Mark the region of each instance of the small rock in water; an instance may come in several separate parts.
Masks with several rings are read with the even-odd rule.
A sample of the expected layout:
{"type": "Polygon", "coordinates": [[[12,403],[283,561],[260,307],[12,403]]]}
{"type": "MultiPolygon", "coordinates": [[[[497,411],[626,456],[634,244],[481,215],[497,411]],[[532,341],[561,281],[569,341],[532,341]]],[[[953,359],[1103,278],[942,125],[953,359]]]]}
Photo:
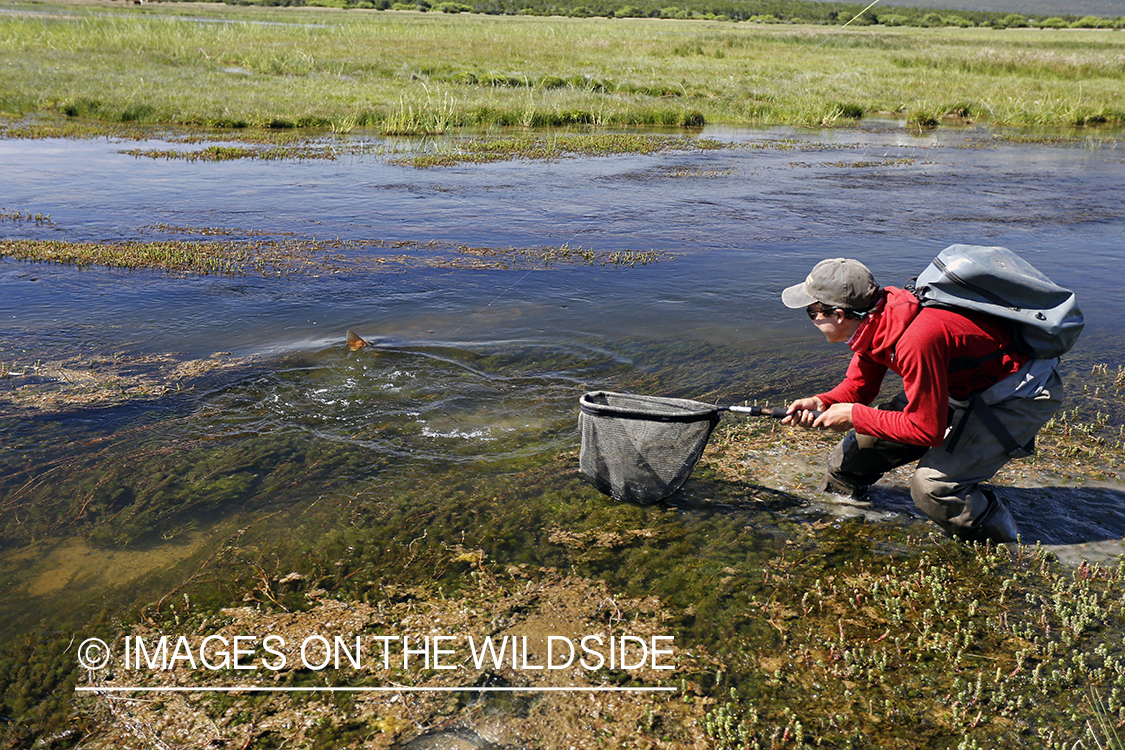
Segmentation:
{"type": "Polygon", "coordinates": [[[472,730],[464,727],[460,727],[447,730],[437,731],[424,734],[400,746],[399,750],[502,750],[500,746],[485,739],[472,730]]]}

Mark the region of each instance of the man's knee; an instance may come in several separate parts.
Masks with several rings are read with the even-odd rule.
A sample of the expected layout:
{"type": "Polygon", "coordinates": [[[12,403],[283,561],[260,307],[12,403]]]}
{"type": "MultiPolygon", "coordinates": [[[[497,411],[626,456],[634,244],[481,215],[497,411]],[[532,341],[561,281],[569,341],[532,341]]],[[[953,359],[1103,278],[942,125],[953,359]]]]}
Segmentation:
{"type": "Polygon", "coordinates": [[[962,535],[971,528],[976,517],[984,512],[987,500],[983,504],[978,502],[978,498],[971,488],[962,486],[952,481],[942,473],[921,465],[911,477],[910,485],[911,497],[916,507],[947,532],[962,535]]]}
{"type": "Polygon", "coordinates": [[[821,490],[849,496],[856,500],[864,495],[871,484],[878,480],[881,474],[872,471],[865,460],[864,447],[860,442],[864,436],[858,436],[854,431],[847,434],[834,448],[828,459],[826,473],[820,487],[821,490]]]}
{"type": "Polygon", "coordinates": [[[919,467],[912,475],[910,481],[910,493],[915,506],[927,516],[948,531],[950,527],[951,518],[957,515],[957,510],[950,502],[948,485],[939,481],[939,476],[924,467],[919,467]]]}
{"type": "Polygon", "coordinates": [[[827,470],[821,489],[857,497],[861,496],[888,471],[916,460],[925,453],[926,448],[898,443],[860,434],[852,430],[836,446],[828,459],[827,470]]]}

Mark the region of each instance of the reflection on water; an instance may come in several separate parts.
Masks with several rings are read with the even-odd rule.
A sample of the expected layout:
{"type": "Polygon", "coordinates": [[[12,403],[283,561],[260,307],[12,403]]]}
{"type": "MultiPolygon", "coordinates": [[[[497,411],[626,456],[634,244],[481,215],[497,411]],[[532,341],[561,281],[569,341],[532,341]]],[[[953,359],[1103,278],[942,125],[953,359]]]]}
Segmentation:
{"type": "MultiPolygon", "coordinates": [[[[105,141],[0,142],[6,173],[0,208],[51,215],[52,223],[4,222],[4,236],[102,241],[173,236],[157,225],[287,233],[304,238],[447,243],[496,248],[560,246],[663,252],[673,257],[643,267],[568,265],[521,271],[422,268],[307,278],[200,278],[0,262],[0,363],[19,364],[49,358],[168,353],[191,359],[221,351],[257,359],[171,394],[130,405],[81,406],[29,419],[27,412],[0,415],[0,509],[4,514],[0,583],[23,604],[6,612],[13,622],[67,609],[78,591],[118,587],[152,595],[177,562],[196,566],[241,524],[278,513],[277,542],[306,510],[328,527],[367,518],[417,524],[417,537],[437,518],[469,514],[473,504],[519,486],[517,507],[489,506],[493,554],[545,556],[520,513],[571,513],[606,500],[574,480],[568,457],[577,447],[575,403],[585,389],[623,389],[717,401],[781,401],[828,386],[843,373],[845,354],[818,341],[804,319],[779,305],[778,294],[824,256],[847,255],[865,260],[885,284],[902,284],[951,242],[1005,245],[1022,253],[1058,282],[1078,289],[1089,327],[1070,360],[1073,373],[1122,362],[1116,280],[1103,269],[1118,265],[1125,222],[1125,155],[1109,141],[1078,146],[1013,145],[976,130],[913,136],[877,130],[865,133],[713,132],[733,144],[725,151],[416,170],[365,157],[332,163],[238,162],[207,164],[135,159],[105,141]],[[348,327],[376,344],[355,353],[342,344],[348,327]]],[[[1009,489],[1012,511],[1031,537],[1058,544],[1105,541],[1125,534],[1119,489],[1009,489]]],[[[742,514],[762,488],[709,483],[706,509],[742,514]]],[[[869,512],[888,522],[916,517],[907,499],[889,491],[869,512]]],[[[694,513],[690,482],[676,510],[688,528],[694,513]]],[[[790,496],[782,513],[795,518],[817,510],[790,496]]]]}

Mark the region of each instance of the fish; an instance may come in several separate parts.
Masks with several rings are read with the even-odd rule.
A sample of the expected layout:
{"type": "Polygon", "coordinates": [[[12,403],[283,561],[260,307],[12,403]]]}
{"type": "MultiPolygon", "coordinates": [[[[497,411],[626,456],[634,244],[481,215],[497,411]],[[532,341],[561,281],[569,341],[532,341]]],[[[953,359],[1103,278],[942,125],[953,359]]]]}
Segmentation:
{"type": "Polygon", "coordinates": [[[364,339],[349,329],[346,331],[346,342],[350,351],[355,351],[370,346],[369,342],[364,339]]]}

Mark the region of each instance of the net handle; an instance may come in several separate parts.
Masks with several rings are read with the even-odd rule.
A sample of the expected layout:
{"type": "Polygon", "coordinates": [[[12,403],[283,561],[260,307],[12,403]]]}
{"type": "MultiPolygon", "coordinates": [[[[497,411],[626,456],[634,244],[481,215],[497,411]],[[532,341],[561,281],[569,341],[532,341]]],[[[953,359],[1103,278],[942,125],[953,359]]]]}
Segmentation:
{"type": "MultiPolygon", "coordinates": [[[[699,402],[699,409],[677,413],[656,414],[646,411],[594,403],[587,400],[600,391],[583,394],[579,401],[580,411],[591,416],[600,417],[612,417],[620,419],[632,419],[644,421],[679,422],[691,422],[707,420],[717,420],[719,413],[723,411],[781,419],[789,415],[784,407],[738,406],[712,406],[699,402]]],[[[821,415],[822,411],[810,410],[815,419],[821,415]]]]}
{"type": "MultiPolygon", "coordinates": [[[[749,407],[739,406],[720,407],[720,408],[735,413],[744,413],[753,416],[763,416],[778,419],[784,418],[789,415],[784,407],[765,407],[753,406],[749,407]]],[[[815,418],[820,416],[824,412],[813,410],[811,412],[815,418]]]]}

